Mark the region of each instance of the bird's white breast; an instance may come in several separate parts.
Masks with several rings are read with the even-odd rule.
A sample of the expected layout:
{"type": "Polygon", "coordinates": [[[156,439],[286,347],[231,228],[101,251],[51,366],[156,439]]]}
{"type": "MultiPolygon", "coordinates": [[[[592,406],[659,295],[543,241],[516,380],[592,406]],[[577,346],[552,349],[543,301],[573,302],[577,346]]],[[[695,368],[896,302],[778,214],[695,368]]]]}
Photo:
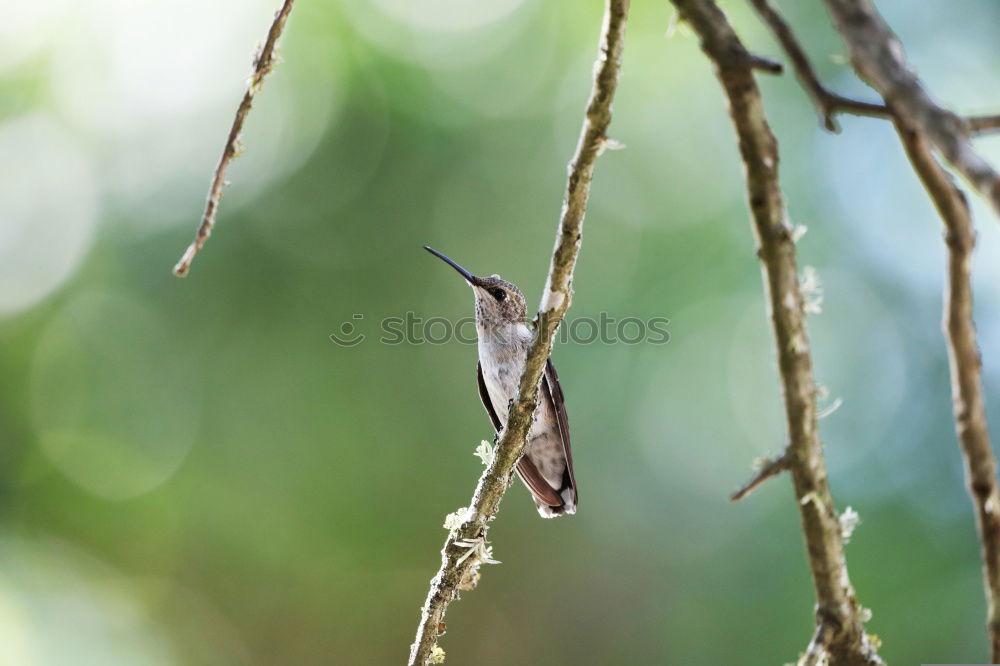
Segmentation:
{"type": "MultiPolygon", "coordinates": [[[[523,324],[516,324],[495,333],[479,330],[479,358],[488,394],[501,423],[505,425],[508,418],[510,401],[515,397],[526,357],[527,349],[533,337],[529,329],[523,324]]],[[[535,415],[535,421],[529,431],[526,453],[547,481],[551,482],[556,488],[560,487],[565,461],[562,444],[554,411],[550,401],[540,392],[539,397],[539,407],[535,415]]]]}

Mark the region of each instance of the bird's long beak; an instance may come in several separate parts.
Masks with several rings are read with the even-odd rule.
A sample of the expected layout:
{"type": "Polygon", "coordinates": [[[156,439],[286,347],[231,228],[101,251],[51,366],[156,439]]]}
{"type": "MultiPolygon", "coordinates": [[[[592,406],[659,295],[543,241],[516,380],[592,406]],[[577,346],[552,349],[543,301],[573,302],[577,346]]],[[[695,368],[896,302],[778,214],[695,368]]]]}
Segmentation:
{"type": "Polygon", "coordinates": [[[452,267],[461,275],[462,275],[469,284],[475,286],[480,286],[482,283],[482,279],[472,274],[456,262],[445,255],[425,245],[424,249],[446,262],[452,267]]]}

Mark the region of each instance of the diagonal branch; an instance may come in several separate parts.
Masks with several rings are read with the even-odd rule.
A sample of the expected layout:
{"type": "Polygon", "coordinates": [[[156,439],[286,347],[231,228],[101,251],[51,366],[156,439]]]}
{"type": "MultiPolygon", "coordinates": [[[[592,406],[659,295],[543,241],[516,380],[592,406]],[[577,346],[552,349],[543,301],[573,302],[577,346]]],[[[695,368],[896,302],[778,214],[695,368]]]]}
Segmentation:
{"type": "Polygon", "coordinates": [[[839,133],[840,129],[834,115],[843,112],[875,117],[890,117],[890,113],[884,105],[851,99],[831,91],[822,84],[808,57],[787,22],[771,5],[769,0],[750,0],[755,9],[774,34],[791,60],[797,77],[814,104],[824,127],[829,131],[839,133]]]}
{"type": "Polygon", "coordinates": [[[252,74],[231,126],[221,158],[214,172],[203,216],[193,241],[173,269],[174,274],[179,277],[185,277],[188,273],[195,256],[201,249],[213,231],[216,215],[225,182],[225,173],[229,164],[241,151],[239,136],[246,118],[251,108],[254,97],[262,87],[264,79],[274,67],[274,51],[292,9],[293,0],[284,0],[281,8],[276,12],[265,41],[254,58],[252,74]]]}
{"type": "Polygon", "coordinates": [[[971,131],[969,122],[937,104],[926,91],[907,61],[900,43],[869,0],[823,0],[838,30],[847,44],[854,69],[879,92],[889,109],[907,126],[920,133],[992,206],[996,214],[1000,216],[1000,176],[987,161],[974,150],[969,141],[971,131]]]}
{"type": "Polygon", "coordinates": [[[991,647],[991,663],[1000,663],[1000,496],[997,485],[996,466],[987,425],[981,381],[981,364],[973,315],[973,296],[971,280],[971,259],[976,237],[970,211],[965,197],[935,158],[929,141],[919,132],[897,120],[896,127],[908,157],[944,222],[948,261],[942,327],[947,341],[956,429],[964,456],[967,482],[975,507],[982,552],[984,581],[988,610],[987,625],[991,647]]]}
{"type": "Polygon", "coordinates": [[[581,232],[596,159],[607,146],[612,104],[618,81],[629,0],[607,0],[598,57],[595,66],[593,86],[576,151],[570,163],[568,181],[555,245],[536,325],[535,337],[528,351],[524,371],[494,458],[481,477],[460,525],[451,530],[442,551],[441,567],[431,582],[409,658],[408,666],[424,666],[439,650],[437,642],[447,607],[461,589],[468,589],[474,585],[482,558],[480,554],[469,557],[467,544],[484,544],[489,522],[497,513],[501,499],[512,478],[515,466],[521,456],[537,403],[539,383],[552,346],[554,334],[570,304],[572,295],[571,282],[581,243],[581,232]]]}
{"type": "Polygon", "coordinates": [[[817,632],[809,650],[822,656],[833,666],[883,664],[864,631],[861,606],[849,581],[839,521],[829,489],[818,431],[814,376],[805,321],[804,303],[799,284],[794,243],[779,184],[777,144],[766,118],[762,97],[751,68],[746,64],[745,48],[723,14],[712,0],[671,0],[700,38],[702,49],[715,66],[717,75],[727,98],[743,161],[752,219],[765,284],[783,392],[789,440],[786,456],[794,486],[817,600],[816,614],[817,632]]]}

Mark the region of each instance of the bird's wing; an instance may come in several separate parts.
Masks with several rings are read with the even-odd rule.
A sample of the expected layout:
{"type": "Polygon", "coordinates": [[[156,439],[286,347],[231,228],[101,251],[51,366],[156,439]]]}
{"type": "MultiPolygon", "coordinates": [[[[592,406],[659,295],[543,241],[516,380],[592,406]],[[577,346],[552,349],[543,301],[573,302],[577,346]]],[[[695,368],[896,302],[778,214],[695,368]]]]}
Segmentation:
{"type": "MultiPolygon", "coordinates": [[[[556,491],[548,484],[532,461],[526,456],[522,456],[517,465],[517,472],[534,497],[541,502],[550,506],[562,506],[564,503],[556,491]]],[[[486,386],[482,371],[481,364],[477,364],[477,378],[479,391],[482,402],[497,432],[501,430],[502,425],[493,405],[486,386]]],[[[568,449],[568,434],[564,440],[564,446],[568,449]]],[[[572,478],[572,471],[569,476],[572,478]]]]}
{"type": "Polygon", "coordinates": [[[544,374],[544,386],[550,398],[557,421],[566,462],[566,478],[563,485],[572,487],[578,503],[578,493],[575,481],[568,418],[565,407],[564,397],[555,367],[550,358],[546,363],[544,374]]]}
{"type": "Polygon", "coordinates": [[[502,427],[500,420],[494,408],[486,386],[482,371],[481,364],[477,362],[477,379],[479,392],[481,400],[489,416],[494,427],[495,431],[499,432],[502,427]]]}

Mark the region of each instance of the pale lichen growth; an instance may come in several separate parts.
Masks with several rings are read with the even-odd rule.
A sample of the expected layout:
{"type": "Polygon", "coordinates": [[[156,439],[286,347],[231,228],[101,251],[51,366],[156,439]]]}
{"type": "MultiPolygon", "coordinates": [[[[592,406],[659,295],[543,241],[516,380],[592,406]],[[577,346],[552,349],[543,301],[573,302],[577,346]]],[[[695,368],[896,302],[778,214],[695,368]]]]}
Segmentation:
{"type": "Polygon", "coordinates": [[[818,314],[822,312],[823,292],[823,287],[817,271],[813,266],[805,266],[800,277],[800,290],[803,300],[803,306],[806,313],[818,314]]]}
{"type": "Polygon", "coordinates": [[[461,508],[447,515],[444,522],[443,527],[447,530],[451,531],[460,527],[466,520],[469,516],[469,507],[461,507],[461,508]]]}
{"type": "Polygon", "coordinates": [[[598,145],[598,155],[600,156],[606,150],[622,150],[626,148],[625,144],[618,141],[610,137],[605,136],[598,145]]]}
{"type": "Polygon", "coordinates": [[[427,663],[432,664],[441,664],[445,663],[446,655],[445,651],[439,646],[435,645],[432,650],[427,663]]]}
{"type": "Polygon", "coordinates": [[[233,159],[240,157],[245,151],[245,145],[243,144],[240,136],[238,136],[233,140],[231,148],[233,159]]]}
{"type": "Polygon", "coordinates": [[[550,288],[547,288],[542,302],[541,311],[546,312],[560,308],[565,300],[566,296],[563,292],[555,291],[550,288]]]}
{"type": "Polygon", "coordinates": [[[992,516],[997,514],[999,508],[998,505],[998,498],[995,493],[990,495],[984,505],[984,509],[987,514],[992,516]]]}
{"type": "Polygon", "coordinates": [[[838,410],[841,406],[843,402],[842,397],[837,397],[827,406],[818,411],[817,418],[821,420],[829,416],[838,410]]]}
{"type": "Polygon", "coordinates": [[[462,564],[465,560],[474,555],[479,562],[489,564],[498,564],[501,562],[492,558],[492,546],[490,546],[484,537],[481,536],[474,539],[466,540],[461,540],[454,542],[457,546],[469,549],[462,557],[457,560],[457,564],[462,564]]]}
{"type": "Polygon", "coordinates": [[[666,31],[665,32],[665,37],[669,39],[673,37],[676,33],[680,23],[680,12],[675,8],[674,8],[669,18],[666,31]]]}
{"type": "Polygon", "coordinates": [[[807,341],[803,332],[797,331],[789,341],[789,348],[793,353],[800,354],[804,354],[808,349],[807,341]]]}
{"type": "Polygon", "coordinates": [[[800,501],[800,505],[804,506],[810,503],[810,502],[815,503],[818,508],[822,506],[819,496],[816,491],[811,491],[802,497],[800,501]]]}
{"type": "Polygon", "coordinates": [[[792,229],[791,236],[793,243],[797,243],[807,233],[808,229],[805,225],[794,225],[792,229]]]}
{"type": "Polygon", "coordinates": [[[473,454],[479,457],[483,464],[488,467],[492,463],[495,458],[495,448],[488,442],[483,439],[473,454]]]}
{"type": "Polygon", "coordinates": [[[459,583],[457,587],[459,591],[471,591],[476,588],[481,578],[481,575],[479,571],[479,564],[477,564],[468,570],[459,583]]]}
{"type": "Polygon", "coordinates": [[[852,507],[848,506],[845,510],[839,517],[841,536],[845,544],[849,543],[854,530],[860,522],[860,516],[852,507]]]}
{"type": "Polygon", "coordinates": [[[869,622],[873,618],[873,613],[871,609],[862,606],[859,611],[859,616],[862,622],[865,623],[869,622]]]}
{"type": "Polygon", "coordinates": [[[665,37],[669,39],[678,34],[681,38],[695,38],[695,33],[687,23],[682,18],[675,7],[668,21],[667,28],[665,32],[665,37]]]}

